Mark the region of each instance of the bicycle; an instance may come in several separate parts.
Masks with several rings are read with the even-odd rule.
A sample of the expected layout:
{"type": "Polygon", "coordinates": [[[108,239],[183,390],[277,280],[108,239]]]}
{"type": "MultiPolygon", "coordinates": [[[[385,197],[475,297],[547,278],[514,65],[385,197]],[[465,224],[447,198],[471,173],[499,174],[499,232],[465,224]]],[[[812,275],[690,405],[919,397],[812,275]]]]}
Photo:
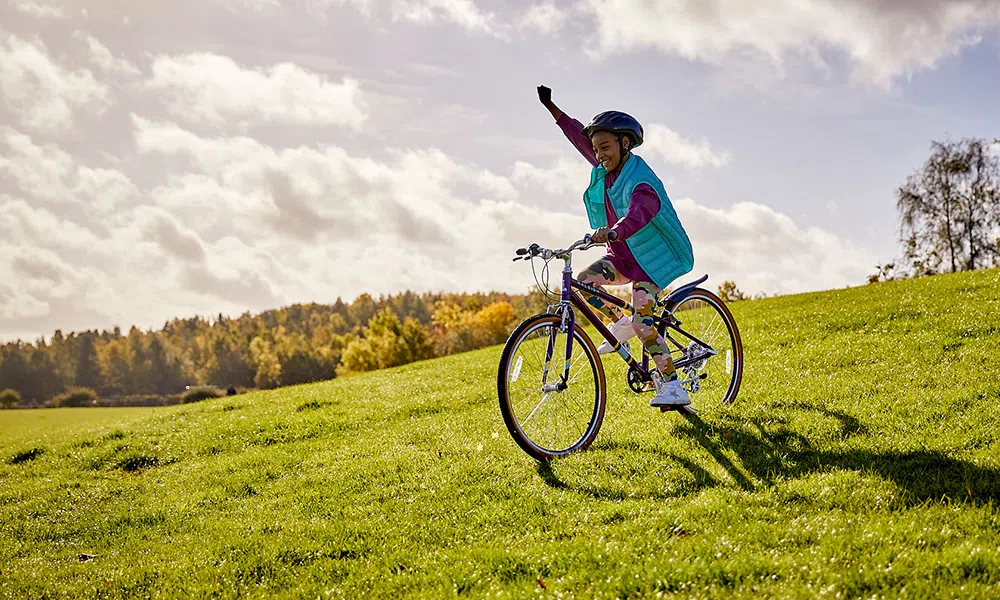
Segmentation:
{"type": "MultiPolygon", "coordinates": [[[[634,310],[628,302],[572,277],[572,252],[597,246],[589,234],[565,249],[551,250],[535,244],[517,250],[515,260],[532,260],[538,256],[545,261],[540,288],[549,293],[546,275],[550,260],[563,260],[561,299],[542,313],[528,318],[517,326],[506,341],[499,363],[497,384],[501,414],[512,437],[527,454],[541,461],[561,457],[586,449],[596,437],[604,419],[606,400],[605,371],[594,343],[575,318],[580,312],[628,365],[626,380],[630,389],[637,394],[653,390],[649,355],[643,347],[641,363],[632,356],[628,343],[620,343],[575,290],[583,290],[617,306],[630,315],[634,310]],[[561,366],[552,362],[565,344],[565,361],[561,366]]],[[[680,287],[658,301],[654,316],[655,327],[667,342],[677,373],[692,399],[692,406],[680,408],[694,414],[713,407],[729,405],[736,399],[742,380],[743,348],[735,320],[723,301],[715,294],[698,286],[708,279],[708,275],[680,287]]]]}

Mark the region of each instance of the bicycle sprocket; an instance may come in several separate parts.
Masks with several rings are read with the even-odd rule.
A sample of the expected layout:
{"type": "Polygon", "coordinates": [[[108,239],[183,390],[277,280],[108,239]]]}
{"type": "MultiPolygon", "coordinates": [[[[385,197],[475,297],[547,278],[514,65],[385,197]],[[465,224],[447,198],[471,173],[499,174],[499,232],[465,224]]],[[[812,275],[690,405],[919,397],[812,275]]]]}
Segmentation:
{"type": "Polygon", "coordinates": [[[644,376],[634,368],[630,366],[627,373],[626,377],[629,388],[636,393],[642,393],[654,390],[652,381],[648,378],[644,376]]]}

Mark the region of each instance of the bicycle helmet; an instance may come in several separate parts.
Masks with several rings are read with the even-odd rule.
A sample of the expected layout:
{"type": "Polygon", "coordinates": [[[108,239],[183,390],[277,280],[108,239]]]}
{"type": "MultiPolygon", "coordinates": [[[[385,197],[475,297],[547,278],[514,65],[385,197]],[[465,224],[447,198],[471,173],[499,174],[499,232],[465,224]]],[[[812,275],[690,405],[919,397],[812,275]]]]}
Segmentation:
{"type": "Polygon", "coordinates": [[[598,131],[606,130],[618,135],[628,135],[632,142],[632,148],[638,147],[643,141],[643,129],[640,123],[634,118],[626,113],[618,111],[605,111],[595,116],[583,130],[583,134],[589,138],[598,131]]]}

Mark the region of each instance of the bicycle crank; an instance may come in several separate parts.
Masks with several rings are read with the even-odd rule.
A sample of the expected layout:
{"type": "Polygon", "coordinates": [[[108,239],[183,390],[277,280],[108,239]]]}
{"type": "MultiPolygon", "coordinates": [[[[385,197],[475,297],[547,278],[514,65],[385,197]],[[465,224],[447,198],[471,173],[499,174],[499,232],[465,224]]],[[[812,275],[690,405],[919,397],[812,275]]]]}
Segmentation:
{"type": "Polygon", "coordinates": [[[630,366],[628,370],[626,378],[629,388],[636,393],[643,393],[655,390],[652,380],[647,377],[645,377],[639,372],[630,366]]]}

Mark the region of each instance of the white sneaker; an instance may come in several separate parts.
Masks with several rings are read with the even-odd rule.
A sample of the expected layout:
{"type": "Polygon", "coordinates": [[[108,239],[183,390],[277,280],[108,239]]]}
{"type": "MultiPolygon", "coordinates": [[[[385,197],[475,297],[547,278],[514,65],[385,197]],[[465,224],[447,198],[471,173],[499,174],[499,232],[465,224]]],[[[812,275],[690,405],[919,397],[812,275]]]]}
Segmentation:
{"type": "Polygon", "coordinates": [[[657,407],[678,407],[690,405],[691,399],[686,389],[680,380],[665,381],[660,377],[654,375],[654,381],[657,392],[650,402],[650,406],[657,407]]]}
{"type": "MultiPolygon", "coordinates": [[[[624,343],[636,335],[635,331],[632,325],[631,317],[625,315],[614,323],[610,325],[609,329],[618,341],[624,343]]],[[[614,351],[614,347],[605,340],[598,348],[599,354],[606,354],[614,351]]]]}

